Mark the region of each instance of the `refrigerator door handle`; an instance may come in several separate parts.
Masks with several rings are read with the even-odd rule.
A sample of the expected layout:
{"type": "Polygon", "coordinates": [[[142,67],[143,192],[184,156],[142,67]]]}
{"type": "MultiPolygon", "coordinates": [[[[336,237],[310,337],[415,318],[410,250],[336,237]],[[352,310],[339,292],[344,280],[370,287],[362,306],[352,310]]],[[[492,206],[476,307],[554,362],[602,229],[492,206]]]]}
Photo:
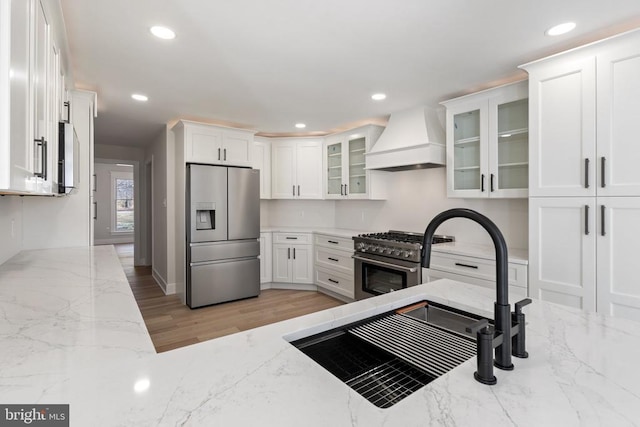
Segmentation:
{"type": "Polygon", "coordinates": [[[250,257],[232,258],[220,260],[211,261],[193,262],[189,263],[190,267],[194,267],[208,265],[220,264],[238,261],[252,260],[257,258],[256,256],[252,256],[250,257]]]}

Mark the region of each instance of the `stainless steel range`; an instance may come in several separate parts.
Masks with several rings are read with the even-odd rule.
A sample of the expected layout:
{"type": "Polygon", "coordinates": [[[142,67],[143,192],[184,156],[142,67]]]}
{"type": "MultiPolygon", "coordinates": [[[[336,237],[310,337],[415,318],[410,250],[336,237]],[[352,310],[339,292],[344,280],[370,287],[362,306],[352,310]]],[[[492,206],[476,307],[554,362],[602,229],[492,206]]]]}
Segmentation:
{"type": "MultiPolygon", "coordinates": [[[[423,234],[391,230],[387,232],[364,234],[353,237],[354,243],[355,298],[359,300],[386,293],[391,292],[422,283],[421,270],[421,257],[423,234]]],[[[434,236],[433,243],[451,242],[456,240],[451,236],[434,236]]]]}

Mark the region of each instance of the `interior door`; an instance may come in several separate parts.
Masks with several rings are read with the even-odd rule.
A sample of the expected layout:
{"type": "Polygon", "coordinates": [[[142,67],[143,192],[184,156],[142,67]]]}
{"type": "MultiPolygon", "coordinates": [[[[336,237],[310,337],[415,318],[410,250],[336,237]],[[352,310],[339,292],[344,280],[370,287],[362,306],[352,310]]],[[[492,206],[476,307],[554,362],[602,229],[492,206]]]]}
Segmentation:
{"type": "Polygon", "coordinates": [[[258,239],[260,234],[260,171],[252,169],[230,167],[228,170],[228,240],[245,239],[258,239]]]}

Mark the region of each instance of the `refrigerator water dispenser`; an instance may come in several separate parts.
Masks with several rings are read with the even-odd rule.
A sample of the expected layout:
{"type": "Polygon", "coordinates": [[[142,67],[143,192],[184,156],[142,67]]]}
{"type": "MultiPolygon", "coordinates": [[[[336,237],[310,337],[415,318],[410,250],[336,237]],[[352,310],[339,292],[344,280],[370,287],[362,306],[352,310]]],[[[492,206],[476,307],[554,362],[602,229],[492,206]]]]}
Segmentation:
{"type": "Polygon", "coordinates": [[[215,217],[216,207],[215,203],[196,203],[193,208],[196,210],[196,230],[210,230],[215,229],[215,217]]]}

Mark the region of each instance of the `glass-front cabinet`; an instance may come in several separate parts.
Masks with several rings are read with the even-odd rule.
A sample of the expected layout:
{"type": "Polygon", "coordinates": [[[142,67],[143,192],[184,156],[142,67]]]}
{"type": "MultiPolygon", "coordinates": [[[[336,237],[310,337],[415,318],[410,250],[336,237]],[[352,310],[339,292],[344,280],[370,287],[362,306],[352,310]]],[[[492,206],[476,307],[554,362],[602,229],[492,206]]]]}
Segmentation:
{"type": "Polygon", "coordinates": [[[387,198],[379,175],[385,173],[381,171],[366,171],[366,153],[377,140],[383,129],[381,126],[369,125],[349,131],[329,136],[325,140],[325,199],[380,199],[387,198]]]}
{"type": "Polygon", "coordinates": [[[526,198],[528,193],[528,85],[525,81],[492,89],[444,102],[447,110],[447,191],[449,197],[475,198],[480,197],[505,198],[526,198]]]}

